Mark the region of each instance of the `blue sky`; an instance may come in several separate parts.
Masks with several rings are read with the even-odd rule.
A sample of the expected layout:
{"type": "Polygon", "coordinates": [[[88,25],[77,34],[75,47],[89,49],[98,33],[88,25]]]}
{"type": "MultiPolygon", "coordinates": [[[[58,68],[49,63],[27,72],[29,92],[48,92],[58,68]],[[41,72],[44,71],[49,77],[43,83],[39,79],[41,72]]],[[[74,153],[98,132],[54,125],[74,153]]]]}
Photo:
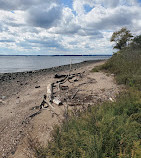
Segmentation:
{"type": "Polygon", "coordinates": [[[110,42],[110,38],[113,32],[118,30],[122,27],[126,27],[135,35],[141,34],[141,0],[29,0],[13,0],[15,1],[8,0],[4,1],[0,0],[0,55],[43,55],[66,54],[113,54],[113,48],[112,50],[113,43],[110,42]]]}

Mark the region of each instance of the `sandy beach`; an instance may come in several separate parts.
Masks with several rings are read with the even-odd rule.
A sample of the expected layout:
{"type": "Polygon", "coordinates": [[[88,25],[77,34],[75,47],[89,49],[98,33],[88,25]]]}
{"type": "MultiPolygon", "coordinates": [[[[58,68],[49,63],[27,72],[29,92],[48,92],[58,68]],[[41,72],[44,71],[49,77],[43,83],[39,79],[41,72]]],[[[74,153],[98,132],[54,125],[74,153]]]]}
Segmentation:
{"type": "MultiPolygon", "coordinates": [[[[45,146],[50,138],[50,134],[55,124],[59,124],[63,118],[64,110],[64,105],[59,106],[55,105],[54,112],[58,115],[53,115],[49,109],[50,108],[39,110],[39,106],[43,99],[44,94],[46,94],[46,90],[48,83],[58,81],[54,77],[55,74],[68,74],[70,69],[70,65],[57,67],[35,71],[33,71],[16,73],[0,74],[0,157],[5,158],[9,157],[12,158],[28,158],[31,153],[26,142],[29,132],[34,138],[38,138],[38,140],[45,146]],[[35,112],[39,112],[39,114],[33,117],[32,117],[35,112]]],[[[95,66],[103,64],[106,61],[90,61],[77,64],[73,64],[71,68],[71,73],[80,73],[84,72],[82,78],[77,80],[77,82],[70,83],[70,81],[64,84],[69,87],[69,91],[65,91],[65,90],[61,92],[61,98],[63,99],[67,92],[70,94],[74,94],[79,88],[79,91],[76,96],[75,99],[70,102],[70,108],[73,108],[83,101],[83,105],[93,105],[98,102],[102,102],[108,100],[114,99],[116,95],[119,91],[120,87],[116,85],[113,75],[108,75],[102,72],[96,72],[94,73],[90,72],[95,66]]]]}

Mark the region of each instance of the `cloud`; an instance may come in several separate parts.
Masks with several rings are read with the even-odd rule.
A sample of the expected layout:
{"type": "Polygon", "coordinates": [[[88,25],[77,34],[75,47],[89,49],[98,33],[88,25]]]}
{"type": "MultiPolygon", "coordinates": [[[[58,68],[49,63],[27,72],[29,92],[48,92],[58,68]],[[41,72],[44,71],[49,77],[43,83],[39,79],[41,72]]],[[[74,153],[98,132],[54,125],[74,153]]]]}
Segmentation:
{"type": "Polygon", "coordinates": [[[94,38],[92,39],[97,38],[103,38],[103,36],[101,32],[99,31],[95,31],[94,29],[88,28],[84,28],[80,30],[79,29],[78,35],[83,36],[90,36],[94,38]]]}
{"type": "Polygon", "coordinates": [[[49,6],[45,6],[45,7],[41,5],[42,6],[36,7],[34,7],[30,9],[29,10],[27,14],[27,24],[37,27],[47,28],[54,27],[55,27],[61,18],[62,14],[62,12],[61,7],[57,5],[49,6]]]}
{"type": "Polygon", "coordinates": [[[72,0],[73,3],[69,6],[70,2],[65,1],[65,5],[61,4],[64,0],[13,0],[0,0],[0,54],[3,53],[2,49],[6,48],[12,52],[28,52],[32,54],[36,53],[37,54],[51,54],[51,53],[55,54],[59,53],[63,54],[67,53],[74,54],[72,53],[80,54],[93,54],[95,53],[108,54],[112,53],[112,45],[109,41],[113,31],[117,30],[124,26],[131,30],[135,35],[141,33],[141,13],[140,15],[141,5],[135,0],[72,0]]]}
{"type": "Polygon", "coordinates": [[[135,19],[141,19],[140,11],[140,7],[134,6],[132,8],[128,6],[120,6],[116,8],[108,9],[108,10],[105,8],[101,6],[98,7],[93,9],[91,12],[84,16],[83,21],[82,21],[86,26],[88,28],[92,28],[98,30],[113,30],[118,29],[124,26],[129,27],[127,28],[132,29],[133,25],[134,18],[135,19]]]}
{"type": "Polygon", "coordinates": [[[70,8],[66,7],[67,8],[63,8],[62,11],[62,16],[59,24],[58,27],[50,29],[50,32],[57,34],[68,35],[73,35],[77,33],[81,28],[80,23],[79,25],[75,16],[70,8]]]}
{"type": "Polygon", "coordinates": [[[30,39],[28,40],[27,38],[26,42],[37,45],[38,47],[39,45],[43,47],[47,47],[48,48],[49,47],[54,48],[52,47],[57,48],[55,47],[59,48],[63,48],[62,47],[57,40],[53,39],[39,39],[41,40],[35,39],[30,39]]]}
{"type": "Polygon", "coordinates": [[[14,40],[10,39],[2,39],[1,41],[0,39],[0,43],[7,43],[16,42],[14,40]]]}
{"type": "Polygon", "coordinates": [[[44,3],[45,5],[45,3],[49,4],[57,1],[55,0],[0,0],[0,9],[3,10],[25,10],[33,6],[36,6],[44,3]]]}

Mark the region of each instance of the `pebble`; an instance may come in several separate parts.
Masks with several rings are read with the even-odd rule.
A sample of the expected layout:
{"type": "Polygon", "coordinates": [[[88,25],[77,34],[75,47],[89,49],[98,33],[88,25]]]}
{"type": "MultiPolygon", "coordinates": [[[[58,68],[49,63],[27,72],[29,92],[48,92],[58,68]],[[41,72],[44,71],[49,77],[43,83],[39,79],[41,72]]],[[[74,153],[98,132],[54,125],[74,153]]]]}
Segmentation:
{"type": "Polygon", "coordinates": [[[6,97],[7,96],[2,96],[1,99],[5,99],[6,97]]]}
{"type": "Polygon", "coordinates": [[[40,86],[35,86],[35,88],[40,88],[40,86]]]}

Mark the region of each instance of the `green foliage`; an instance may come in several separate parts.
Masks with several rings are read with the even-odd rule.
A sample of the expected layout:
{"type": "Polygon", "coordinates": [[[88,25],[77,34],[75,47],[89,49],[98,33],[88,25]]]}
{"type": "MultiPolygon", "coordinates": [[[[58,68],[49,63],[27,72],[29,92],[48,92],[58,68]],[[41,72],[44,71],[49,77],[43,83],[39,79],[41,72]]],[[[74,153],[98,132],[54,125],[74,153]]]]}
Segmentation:
{"type": "Polygon", "coordinates": [[[141,35],[137,36],[133,39],[133,40],[132,44],[137,47],[139,47],[137,46],[141,47],[141,35]]]}
{"type": "Polygon", "coordinates": [[[114,47],[114,49],[118,49],[121,50],[121,49],[126,47],[128,43],[131,39],[133,37],[129,30],[127,30],[127,29],[123,27],[122,29],[116,32],[114,32],[112,36],[110,41],[113,42],[115,42],[116,43],[114,47]]]}
{"type": "Polygon", "coordinates": [[[135,87],[141,90],[141,51],[140,47],[133,47],[133,45],[116,53],[101,67],[101,69],[108,71],[109,71],[115,74],[116,76],[117,83],[122,84],[123,84],[127,85],[131,87],[135,87]]]}
{"type": "Polygon", "coordinates": [[[90,71],[93,72],[99,72],[101,70],[101,66],[97,66],[95,67],[90,71]]]}
{"type": "Polygon", "coordinates": [[[117,102],[113,103],[107,102],[100,106],[98,105],[90,109],[79,117],[75,117],[70,120],[62,125],[62,127],[56,127],[53,134],[53,141],[49,144],[47,152],[47,156],[53,158],[53,157],[58,158],[106,158],[106,157],[111,158],[137,158],[141,155],[140,151],[141,141],[141,134],[140,136],[141,128],[141,108],[140,93],[136,94],[132,92],[128,93],[123,93],[117,98],[117,102]]]}

